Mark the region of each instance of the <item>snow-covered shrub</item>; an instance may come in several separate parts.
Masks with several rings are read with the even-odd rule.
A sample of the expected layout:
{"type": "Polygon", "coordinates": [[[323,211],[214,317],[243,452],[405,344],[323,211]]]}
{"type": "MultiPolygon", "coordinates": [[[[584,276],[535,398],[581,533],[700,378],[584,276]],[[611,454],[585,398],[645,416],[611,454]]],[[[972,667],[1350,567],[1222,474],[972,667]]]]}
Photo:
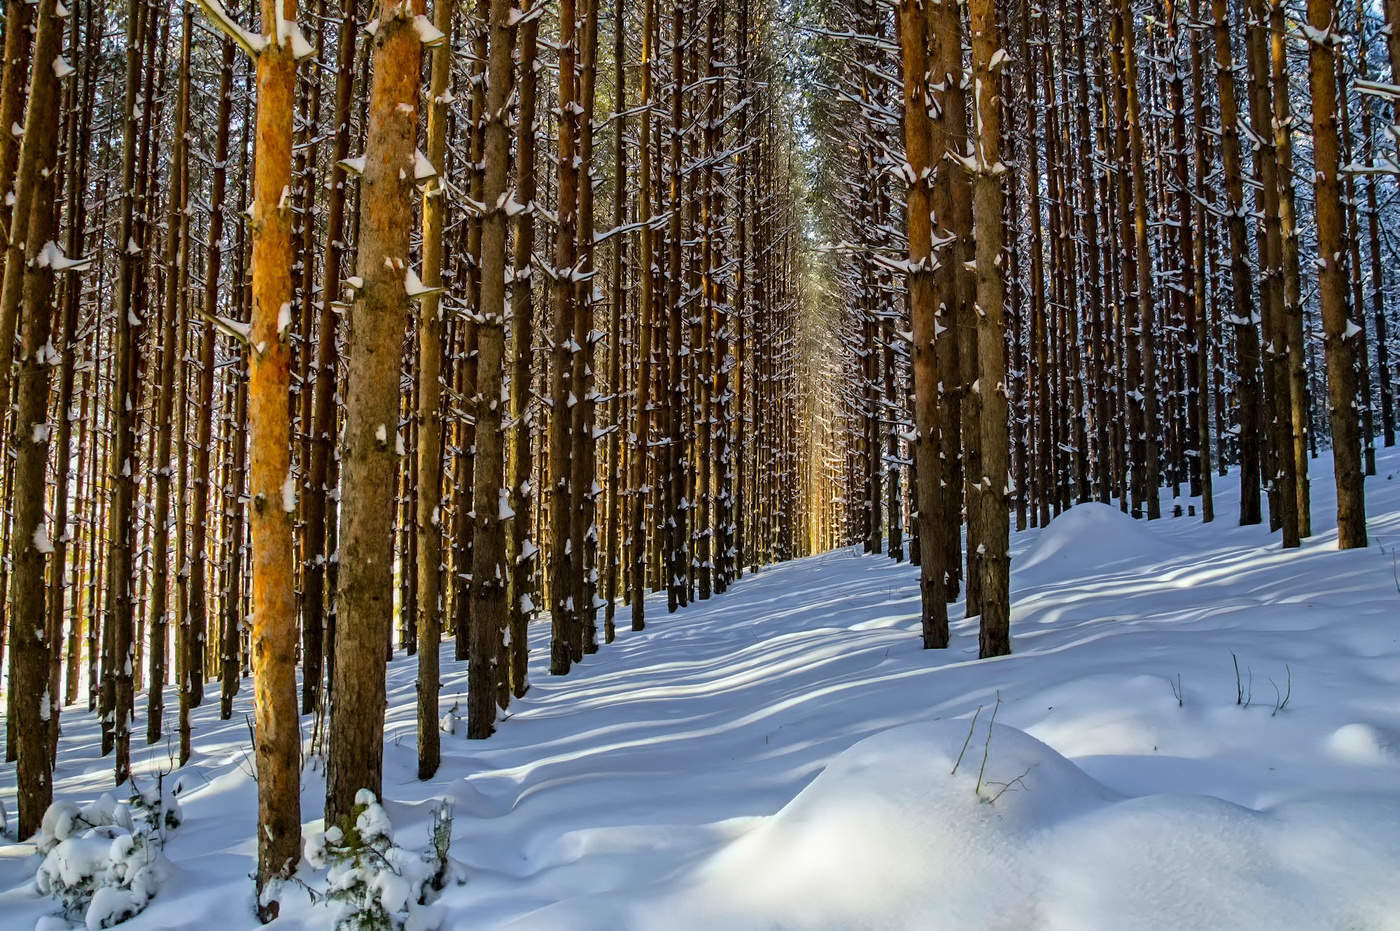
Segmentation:
{"type": "Polygon", "coordinates": [[[364,788],[357,793],[353,816],[321,833],[309,835],[304,852],[311,867],[327,870],[326,888],[319,904],[332,911],[335,928],[353,931],[429,931],[440,926],[441,916],[429,904],[450,881],[459,881],[458,872],[448,855],[452,821],[451,808],[445,803],[435,810],[430,847],[415,851],[394,843],[392,822],[372,792],[364,788]]]}
{"type": "Polygon", "coordinates": [[[459,710],[459,704],[455,701],[440,721],[440,726],[442,731],[450,735],[456,735],[462,728],[464,719],[459,710]]]}
{"type": "Polygon", "coordinates": [[[111,927],[142,912],[158,890],[161,853],[167,829],[179,826],[181,818],[178,802],[160,779],[152,791],[134,791],[129,802],[118,801],[107,793],[83,808],[69,802],[53,802],[43,817],[37,843],[38,851],[45,856],[36,873],[37,891],[56,899],[68,919],[81,920],[90,931],[111,927]]]}

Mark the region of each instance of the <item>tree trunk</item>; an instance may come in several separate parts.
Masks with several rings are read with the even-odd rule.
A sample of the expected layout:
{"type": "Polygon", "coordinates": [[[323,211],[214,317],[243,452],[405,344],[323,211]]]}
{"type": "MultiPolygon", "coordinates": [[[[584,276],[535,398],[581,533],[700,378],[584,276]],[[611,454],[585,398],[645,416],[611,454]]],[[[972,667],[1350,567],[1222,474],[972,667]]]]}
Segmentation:
{"type": "MultiPolygon", "coordinates": [[[[175,119],[165,255],[165,289],[161,336],[162,355],[158,391],[154,518],[161,524],[154,535],[152,559],[153,572],[150,614],[151,641],[150,672],[147,708],[147,744],[157,743],[161,737],[169,619],[168,598],[168,548],[171,528],[170,501],[173,408],[176,394],[183,386],[176,381],[181,370],[176,364],[180,346],[178,320],[184,277],[187,190],[186,149],[185,139],[188,117],[191,8],[186,4],[182,20],[180,78],[175,119]]],[[[177,565],[182,554],[176,553],[177,565]]]]}
{"type": "Polygon", "coordinates": [[[60,59],[63,23],[56,12],[56,0],[39,0],[34,48],[35,60],[18,159],[3,288],[5,305],[16,307],[22,320],[16,419],[19,447],[14,467],[13,569],[9,587],[14,719],[11,725],[17,757],[18,837],[27,838],[37,830],[52,798],[52,766],[49,748],[49,723],[55,702],[49,681],[50,650],[58,648],[49,635],[45,605],[45,574],[53,550],[44,517],[46,471],[51,427],[47,420],[50,372],[53,365],[50,331],[54,277],[63,258],[51,241],[55,237],[60,59]]]}
{"type": "Polygon", "coordinates": [[[1349,321],[1346,303],[1346,283],[1340,260],[1344,246],[1340,178],[1340,144],[1337,121],[1334,43],[1339,37],[1334,0],[1307,0],[1307,18],[1313,34],[1309,39],[1309,80],[1312,98],[1315,174],[1314,184],[1318,243],[1319,290],[1323,327],[1337,501],[1338,547],[1344,549],[1367,546],[1358,413],[1354,326],[1349,321]]]}
{"type": "Polygon", "coordinates": [[[506,469],[510,492],[509,507],[513,514],[506,542],[508,582],[510,682],[513,695],[521,698],[528,689],[528,625],[532,615],[538,554],[529,532],[534,503],[531,443],[532,419],[530,413],[532,376],[534,315],[532,269],[536,183],[536,138],[537,74],[535,66],[539,17],[530,17],[520,24],[520,106],[516,162],[516,199],[524,208],[516,217],[511,304],[511,345],[510,420],[506,469]]]}
{"type": "Polygon", "coordinates": [[[258,788],[258,866],[256,878],[260,918],[267,920],[277,917],[276,882],[290,875],[300,858],[300,738],[295,685],[296,603],[293,583],[295,488],[290,459],[291,438],[289,408],[292,323],[292,209],[287,193],[292,185],[293,110],[296,84],[296,61],[288,29],[295,30],[295,0],[263,0],[261,17],[268,41],[257,58],[256,144],[252,209],[251,314],[248,352],[249,516],[252,544],[252,621],[248,639],[253,666],[258,788]]]}
{"type": "Polygon", "coordinates": [[[915,0],[902,0],[897,9],[902,56],[905,117],[904,132],[909,169],[908,220],[910,305],[914,344],[916,494],[920,539],[923,647],[947,648],[949,638],[942,538],[943,503],[940,485],[943,470],[938,451],[939,403],[934,355],[936,301],[932,249],[933,231],[930,221],[932,168],[942,153],[931,152],[925,19],[915,0]]]}
{"type": "MultiPolygon", "coordinates": [[[[417,706],[418,778],[431,779],[440,764],[441,733],[439,724],[440,654],[443,609],[442,588],[443,537],[441,517],[443,442],[442,369],[444,354],[443,314],[440,295],[434,290],[420,300],[418,331],[418,459],[416,523],[417,557],[414,569],[417,592],[417,706]]],[[[427,159],[440,173],[445,167],[449,93],[456,0],[436,0],[433,25],[447,38],[432,51],[427,128],[427,159]]],[[[442,288],[443,240],[447,195],[440,176],[427,181],[422,210],[423,282],[428,289],[442,288]]]]}
{"type": "Polygon", "coordinates": [[[1260,482],[1262,469],[1258,417],[1260,404],[1259,383],[1259,339],[1248,258],[1249,248],[1246,232],[1238,109],[1235,91],[1227,0],[1212,0],[1223,162],[1225,175],[1226,213],[1230,255],[1231,315],[1226,319],[1235,329],[1238,384],[1237,422],[1239,437],[1240,476],[1241,487],[1240,522],[1241,526],[1256,524],[1261,520],[1260,482]]]}
{"type": "MultiPolygon", "coordinates": [[[[651,215],[653,194],[652,177],[651,112],[643,112],[639,130],[640,190],[638,201],[640,290],[638,322],[637,375],[635,391],[634,435],[635,451],[632,462],[631,490],[632,494],[629,534],[631,577],[631,627],[634,632],[645,629],[646,559],[647,464],[649,459],[651,410],[653,302],[656,287],[655,274],[657,253],[651,215]]],[[[641,106],[651,107],[654,95],[654,48],[652,39],[656,17],[656,0],[645,0],[644,11],[645,20],[641,38],[641,106]]]]}
{"type": "Polygon", "coordinates": [[[488,209],[482,219],[481,288],[476,409],[476,444],[473,500],[475,508],[471,596],[471,622],[467,737],[478,739],[491,736],[497,701],[499,664],[506,659],[501,648],[508,623],[505,554],[505,526],[510,514],[503,486],[504,442],[502,408],[506,270],[506,204],[514,202],[507,195],[510,140],[504,112],[512,91],[515,25],[510,22],[512,10],[509,0],[489,0],[489,27],[485,121],[483,136],[484,161],[483,200],[488,209]]]}
{"type": "Polygon", "coordinates": [[[969,9],[973,69],[976,154],[973,197],[977,296],[978,378],[980,401],[980,491],[973,519],[979,522],[977,564],[981,574],[979,656],[986,657],[1010,654],[1009,545],[1008,476],[1008,416],[1006,382],[1003,262],[1003,194],[1001,186],[1006,167],[1000,161],[1001,101],[995,90],[1002,86],[995,57],[1001,48],[994,0],[970,0],[969,9]]]}
{"type": "Polygon", "coordinates": [[[361,189],[358,276],[362,284],[351,312],[345,424],[342,450],[343,490],[341,516],[341,561],[355,568],[339,577],[327,782],[326,822],[334,825],[352,814],[359,789],[381,793],[386,660],[384,647],[393,610],[393,498],[384,491],[393,487],[398,453],[393,443],[401,401],[399,370],[410,295],[407,282],[422,45],[412,17],[422,14],[421,0],[384,9],[373,39],[374,68],[369,101],[368,135],[361,189]]]}
{"type": "Polygon", "coordinates": [[[550,373],[549,466],[551,543],[550,549],[551,649],[550,673],[555,676],[568,673],[573,657],[571,649],[579,606],[574,603],[574,577],[582,554],[573,549],[573,527],[572,410],[578,400],[570,389],[574,355],[579,349],[574,340],[574,320],[578,289],[575,277],[579,167],[577,147],[579,111],[576,68],[577,53],[575,0],[561,0],[559,15],[559,105],[562,111],[558,123],[558,223],[553,272],[552,331],[553,347],[550,373]]]}

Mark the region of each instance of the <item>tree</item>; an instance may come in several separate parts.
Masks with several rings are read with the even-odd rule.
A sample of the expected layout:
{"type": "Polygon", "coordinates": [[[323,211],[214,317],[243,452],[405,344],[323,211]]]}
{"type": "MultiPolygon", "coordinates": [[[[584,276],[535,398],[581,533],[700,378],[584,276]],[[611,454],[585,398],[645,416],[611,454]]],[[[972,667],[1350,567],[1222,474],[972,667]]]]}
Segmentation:
{"type": "Polygon", "coordinates": [[[1240,522],[1241,526],[1259,523],[1261,519],[1259,488],[1262,467],[1259,434],[1259,343],[1248,258],[1249,253],[1243,203],[1243,177],[1239,134],[1240,117],[1236,101],[1227,0],[1212,0],[1217,84],[1226,198],[1226,222],[1229,240],[1231,297],[1231,315],[1227,318],[1236,335],[1235,353],[1239,386],[1238,421],[1241,489],[1240,522]]]}
{"type": "Polygon", "coordinates": [[[1001,47],[994,0],[972,0],[969,6],[976,129],[973,184],[977,298],[981,471],[975,482],[981,486],[975,519],[980,525],[976,538],[983,549],[977,562],[982,578],[981,590],[980,657],[999,656],[1010,652],[1009,558],[1007,551],[1009,530],[1008,493],[1004,480],[1008,472],[1008,422],[1006,385],[1002,223],[1003,209],[1002,180],[1007,170],[1000,160],[1001,109],[999,68],[1006,55],[997,60],[1001,47]]]}
{"type": "Polygon", "coordinates": [[[916,504],[919,523],[923,648],[946,648],[949,639],[943,549],[939,544],[943,511],[939,486],[943,471],[937,447],[939,424],[936,374],[934,362],[935,312],[934,272],[932,251],[933,231],[930,222],[932,168],[942,154],[932,150],[927,79],[928,69],[924,19],[915,0],[902,0],[898,8],[902,54],[907,158],[910,316],[912,321],[915,431],[916,504]]]}
{"type": "Polygon", "coordinates": [[[415,25],[423,4],[416,0],[405,4],[381,4],[373,41],[373,75],[369,97],[367,146],[362,167],[357,294],[351,312],[342,454],[341,561],[356,568],[339,576],[327,778],[326,822],[334,825],[351,814],[360,788],[381,794],[385,688],[385,647],[393,601],[393,499],[383,491],[393,487],[398,451],[393,444],[401,400],[399,364],[410,298],[422,292],[408,263],[413,188],[418,172],[415,143],[420,90],[418,85],[425,31],[415,25]]]}
{"type": "Polygon", "coordinates": [[[539,16],[525,16],[519,25],[520,105],[516,155],[516,199],[521,208],[516,216],[511,294],[510,425],[507,431],[506,473],[509,489],[510,531],[506,538],[509,626],[509,680],[513,696],[522,697],[528,689],[528,624],[532,614],[538,553],[528,531],[535,498],[532,485],[531,422],[530,412],[534,332],[532,270],[536,184],[536,142],[537,70],[535,66],[539,16]]]}
{"type": "MultiPolygon", "coordinates": [[[[180,319],[187,237],[188,174],[186,144],[190,84],[191,10],[187,4],[182,17],[180,77],[175,120],[172,162],[174,185],[167,215],[167,238],[164,260],[166,277],[161,329],[161,363],[157,420],[156,461],[163,464],[156,472],[155,514],[169,515],[170,501],[173,414],[177,385],[177,361],[182,345],[180,319]]],[[[150,613],[151,649],[147,715],[147,744],[159,742],[162,731],[163,700],[169,620],[168,597],[168,550],[170,534],[158,531],[154,535],[152,592],[150,613]]],[[[181,562],[184,556],[177,546],[176,561],[181,562]]]]}
{"type": "MultiPolygon", "coordinates": [[[[652,116],[648,111],[640,120],[639,133],[640,190],[638,200],[640,291],[639,296],[637,358],[633,438],[635,446],[630,484],[632,497],[629,527],[631,627],[635,632],[645,629],[646,559],[647,462],[651,438],[652,343],[657,252],[652,224],[653,164],[651,137],[652,116]]],[[[644,0],[644,24],[641,39],[641,101],[649,108],[654,98],[653,59],[654,46],[652,37],[656,27],[656,0],[644,0]]]]}
{"type": "Polygon", "coordinates": [[[1344,273],[1340,264],[1344,246],[1340,178],[1340,145],[1337,116],[1334,50],[1341,39],[1333,0],[1308,0],[1309,82],[1311,93],[1319,272],[1319,288],[1323,328],[1337,501],[1338,547],[1344,549],[1367,546],[1364,503],[1364,484],[1361,468],[1356,365],[1354,344],[1358,331],[1348,318],[1344,273]]]}
{"type": "Polygon", "coordinates": [[[278,917],[277,882],[291,874],[300,858],[300,737],[295,684],[296,614],[292,575],[295,486],[291,470],[289,409],[292,276],[292,214],[287,196],[292,180],[293,115],[297,59],[312,53],[295,22],[295,0],[266,0],[262,6],[263,35],[255,40],[232,23],[214,0],[201,2],[215,23],[257,60],[257,143],[252,210],[251,320],[248,331],[248,382],[252,564],[252,624],[249,636],[254,676],[255,746],[258,780],[258,910],[264,921],[278,917]]]}
{"type": "Polygon", "coordinates": [[[505,110],[513,85],[512,60],[516,26],[510,22],[512,10],[509,0],[490,0],[485,124],[483,144],[485,160],[483,191],[481,290],[476,409],[475,509],[471,596],[471,652],[468,685],[468,737],[482,739],[492,734],[496,706],[498,669],[504,659],[501,648],[508,621],[505,555],[505,523],[511,516],[503,483],[505,439],[502,420],[507,215],[516,203],[507,191],[510,139],[505,110]]]}
{"type": "Polygon", "coordinates": [[[54,277],[57,271],[74,266],[53,245],[58,138],[59,78],[73,71],[60,56],[63,25],[55,0],[40,0],[33,49],[37,66],[33,69],[18,156],[3,287],[3,305],[16,308],[21,318],[21,370],[18,382],[17,417],[22,442],[15,463],[14,568],[9,591],[12,662],[17,734],[19,835],[26,838],[36,831],[53,795],[47,722],[55,703],[49,684],[50,651],[57,648],[49,636],[45,608],[45,574],[53,549],[44,519],[44,491],[51,427],[47,420],[51,367],[50,321],[54,277]]]}
{"type": "MultiPolygon", "coordinates": [[[[439,664],[443,609],[442,575],[443,563],[441,500],[443,448],[442,369],[444,351],[442,299],[441,295],[446,191],[440,175],[427,181],[423,201],[423,283],[429,290],[419,302],[418,343],[418,423],[417,526],[417,562],[414,570],[417,589],[418,693],[418,778],[431,779],[440,764],[439,692],[440,684],[439,664]]],[[[438,0],[434,9],[434,27],[446,37],[433,51],[427,120],[427,159],[434,167],[444,165],[447,136],[449,82],[452,59],[453,20],[456,8],[455,0],[438,0]]]]}

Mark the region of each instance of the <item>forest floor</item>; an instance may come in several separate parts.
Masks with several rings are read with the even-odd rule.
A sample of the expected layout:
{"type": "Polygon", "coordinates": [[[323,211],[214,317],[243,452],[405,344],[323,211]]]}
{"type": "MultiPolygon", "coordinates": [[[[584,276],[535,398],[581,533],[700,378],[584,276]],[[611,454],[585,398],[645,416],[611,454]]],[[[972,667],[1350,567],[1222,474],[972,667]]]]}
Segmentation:
{"type": "MultiPolygon", "coordinates": [[[[977,661],[977,624],[955,606],[951,647],[942,653],[920,650],[916,569],[846,549],[746,575],[729,593],[670,615],[650,603],[648,630],[634,634],[622,609],[617,640],[561,678],[547,676],[547,623],[534,628],[531,687],[486,743],[444,733],[442,770],[430,783],[416,780],[413,657],[390,664],[384,803],[404,843],[424,844],[435,799],[449,798],[456,809],[452,850],[467,877],[438,900],[448,928],[1084,928],[1191,927],[1400,928],[1400,453],[1386,449],[1367,488],[1371,548],[1336,552],[1330,459],[1312,460],[1314,536],[1290,553],[1263,527],[1237,528],[1234,479],[1217,479],[1217,522],[1188,517],[1140,523],[1105,505],[1076,506],[1044,529],[1012,534],[1013,657],[977,661]]],[[[217,720],[217,695],[195,714],[195,759],[181,775],[184,824],[170,836],[161,892],[129,928],[253,927],[254,803],[246,680],[232,721],[217,720]]],[[[55,797],[85,803],[111,787],[91,715],[66,712],[55,797]]],[[[0,926],[28,927],[57,906],[33,891],[33,846],[0,846],[0,926]]],[[[303,796],[307,831],[318,829],[325,781],[318,765],[306,767],[303,796]]],[[[466,670],[444,648],[443,712],[461,700],[466,670]]],[[[133,748],[138,781],[171,764],[166,745],[133,748]]],[[[318,927],[325,920],[304,901],[291,901],[277,927],[318,927]]],[[[6,806],[13,812],[13,766],[0,773],[6,806]]]]}

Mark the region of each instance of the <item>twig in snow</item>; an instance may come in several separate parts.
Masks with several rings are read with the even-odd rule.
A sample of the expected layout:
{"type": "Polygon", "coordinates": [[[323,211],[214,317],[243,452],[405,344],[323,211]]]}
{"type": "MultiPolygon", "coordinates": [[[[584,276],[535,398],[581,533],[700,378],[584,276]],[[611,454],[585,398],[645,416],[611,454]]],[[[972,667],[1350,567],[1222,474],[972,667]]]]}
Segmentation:
{"type": "Polygon", "coordinates": [[[984,800],[988,804],[993,804],[1013,785],[1020,784],[1024,790],[1026,787],[1023,781],[1024,777],[1029,774],[1034,764],[1031,765],[1021,774],[1009,781],[1004,783],[996,782],[988,782],[988,786],[998,785],[1002,788],[993,796],[984,800]]]}
{"type": "MultiPolygon", "coordinates": [[[[246,750],[243,753],[243,762],[249,763],[246,771],[241,761],[239,765],[240,770],[244,770],[250,778],[257,779],[256,756],[250,759],[246,750]]],[[[251,717],[245,713],[245,721],[250,737],[250,748],[256,747],[257,743],[253,723],[251,717]]]]}
{"type": "Polygon", "coordinates": [[[984,754],[978,777],[977,785],[974,792],[980,797],[980,788],[982,784],[989,752],[989,748],[995,721],[995,718],[1000,706],[999,689],[996,694],[996,703],[989,721],[987,737],[984,747],[984,754]]]}
{"type": "Polygon", "coordinates": [[[1291,696],[1291,670],[1287,663],[1285,665],[1287,676],[1286,691],[1280,697],[1278,688],[1270,676],[1270,684],[1274,687],[1276,694],[1276,704],[1271,716],[1275,716],[1285,708],[1291,696]]]}
{"type": "Polygon", "coordinates": [[[949,775],[955,775],[958,768],[973,735],[977,718],[983,706],[979,705],[975,712],[970,726],[969,731],[955,764],[949,775]]]}
{"type": "Polygon", "coordinates": [[[1178,672],[1175,682],[1169,681],[1172,691],[1178,702],[1179,707],[1184,706],[1184,695],[1181,684],[1181,676],[1178,672]]]}

